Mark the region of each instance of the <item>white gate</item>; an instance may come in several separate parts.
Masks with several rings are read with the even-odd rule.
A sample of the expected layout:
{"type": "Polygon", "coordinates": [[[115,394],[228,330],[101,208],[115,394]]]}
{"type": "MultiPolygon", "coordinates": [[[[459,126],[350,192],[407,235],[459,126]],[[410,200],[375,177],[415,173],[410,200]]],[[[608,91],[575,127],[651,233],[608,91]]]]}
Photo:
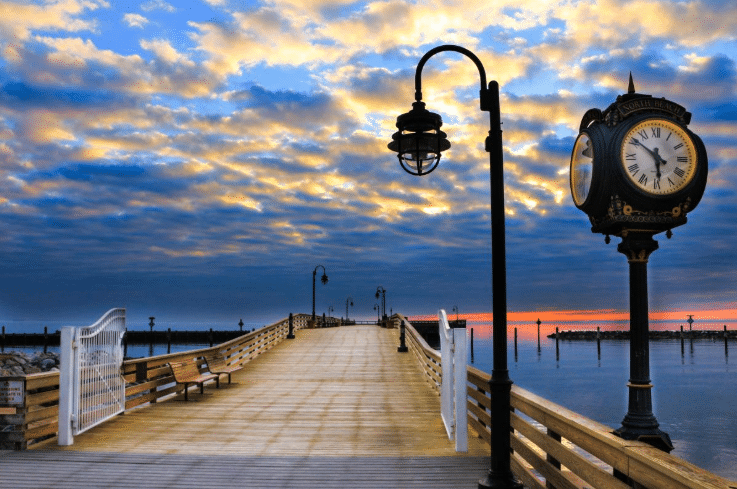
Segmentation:
{"type": "Polygon", "coordinates": [[[122,339],[125,332],[125,309],[117,308],[106,312],[94,325],[79,328],[71,327],[62,327],[61,338],[60,386],[59,407],[59,445],[72,445],[74,436],[99,424],[125,410],[125,382],[121,374],[123,355],[122,339]]]}
{"type": "Polygon", "coordinates": [[[441,415],[450,440],[455,440],[455,448],[457,452],[468,452],[467,410],[466,328],[450,328],[445,310],[438,311],[442,369],[441,386],[441,415]]]}

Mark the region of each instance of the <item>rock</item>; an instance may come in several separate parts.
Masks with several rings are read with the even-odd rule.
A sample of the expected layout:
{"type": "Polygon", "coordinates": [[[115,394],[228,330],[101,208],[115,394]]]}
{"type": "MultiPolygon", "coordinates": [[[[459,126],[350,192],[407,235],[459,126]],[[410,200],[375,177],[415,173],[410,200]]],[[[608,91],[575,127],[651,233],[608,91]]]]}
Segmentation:
{"type": "Polygon", "coordinates": [[[58,371],[58,366],[60,362],[59,354],[51,352],[37,352],[30,356],[24,352],[13,351],[0,355],[0,376],[22,376],[34,373],[44,372],[54,370],[58,371]]]}
{"type": "Polygon", "coordinates": [[[39,363],[39,368],[43,371],[48,371],[56,367],[57,364],[54,358],[46,358],[42,359],[39,363]]]}

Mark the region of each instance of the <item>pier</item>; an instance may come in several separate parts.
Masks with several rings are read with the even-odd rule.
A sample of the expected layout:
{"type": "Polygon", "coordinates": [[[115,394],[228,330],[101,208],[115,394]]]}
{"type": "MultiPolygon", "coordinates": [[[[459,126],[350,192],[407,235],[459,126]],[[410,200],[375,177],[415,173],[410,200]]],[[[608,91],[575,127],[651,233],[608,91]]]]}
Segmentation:
{"type": "MultiPolygon", "coordinates": [[[[439,385],[441,381],[440,356],[400,314],[384,324],[308,329],[306,314],[294,318],[294,339],[289,339],[286,319],[212,348],[243,368],[234,374],[230,385],[224,376],[217,389],[213,382],[206,384],[203,394],[194,386],[185,402],[182,385],[174,384],[167,363],[195,358],[204,373],[208,370],[203,358],[208,349],[125,361],[122,368],[126,383],[125,412],[75,437],[74,445],[63,447],[56,445],[59,379],[51,373],[26,376],[24,406],[0,412],[0,442],[17,443],[16,450],[0,451],[0,487],[54,488],[294,487],[475,488],[488,469],[491,432],[489,374],[468,367],[468,453],[457,453],[447,435],[440,416],[439,385]],[[401,323],[406,329],[408,353],[397,352],[401,323]]],[[[724,479],[641,442],[623,440],[611,434],[612,430],[513,385],[512,398],[512,463],[515,474],[530,488],[633,487],[613,475],[615,471],[644,487],[736,489],[737,482],[724,479]]]]}

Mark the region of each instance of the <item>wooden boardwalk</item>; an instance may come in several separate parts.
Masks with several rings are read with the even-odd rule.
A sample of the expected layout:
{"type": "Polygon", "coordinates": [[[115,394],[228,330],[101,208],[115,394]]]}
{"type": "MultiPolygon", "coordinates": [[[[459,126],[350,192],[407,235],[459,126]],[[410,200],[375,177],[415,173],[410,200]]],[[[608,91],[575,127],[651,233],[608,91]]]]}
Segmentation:
{"type": "Polygon", "coordinates": [[[439,414],[439,398],[423,378],[413,355],[397,353],[397,332],[373,326],[348,327],[297,331],[297,339],[285,341],[232,376],[233,384],[221,383],[220,390],[208,384],[204,396],[193,390],[187,403],[182,397],[128,412],[76,437],[73,447],[47,446],[39,450],[0,453],[0,487],[239,487],[474,487],[488,467],[489,447],[470,433],[468,454],[457,454],[448,439],[439,414]]]}

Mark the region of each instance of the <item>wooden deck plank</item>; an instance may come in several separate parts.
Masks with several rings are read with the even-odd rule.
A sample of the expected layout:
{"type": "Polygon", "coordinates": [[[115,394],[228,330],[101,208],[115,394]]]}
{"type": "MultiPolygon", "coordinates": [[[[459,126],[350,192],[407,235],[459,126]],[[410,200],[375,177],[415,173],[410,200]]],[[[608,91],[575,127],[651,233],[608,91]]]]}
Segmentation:
{"type": "Polygon", "coordinates": [[[118,452],[123,453],[262,456],[352,457],[488,456],[489,448],[479,438],[469,438],[469,454],[456,454],[442,424],[438,396],[426,383],[412,356],[396,352],[397,332],[372,325],[299,331],[295,340],[285,341],[233,374],[233,384],[222,384],[220,390],[208,383],[203,396],[192,391],[186,404],[182,396],[119,416],[75,438],[75,444],[69,447],[44,447],[57,450],[118,452]]]}
{"type": "Polygon", "coordinates": [[[183,455],[98,453],[49,450],[38,450],[25,452],[0,452],[0,487],[12,487],[18,489],[38,489],[52,487],[56,489],[122,489],[193,488],[230,489],[234,487],[263,488],[316,488],[325,489],[350,487],[391,489],[396,488],[451,488],[476,487],[478,480],[488,468],[488,459],[484,457],[254,457],[183,455]]]}

